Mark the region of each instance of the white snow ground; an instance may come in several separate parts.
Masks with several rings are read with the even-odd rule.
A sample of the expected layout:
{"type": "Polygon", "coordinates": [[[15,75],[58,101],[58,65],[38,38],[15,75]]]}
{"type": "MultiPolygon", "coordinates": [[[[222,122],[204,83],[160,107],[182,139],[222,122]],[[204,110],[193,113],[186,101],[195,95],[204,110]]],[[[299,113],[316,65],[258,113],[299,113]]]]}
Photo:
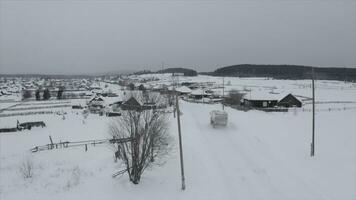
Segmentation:
{"type": "MultiPolygon", "coordinates": [[[[165,164],[149,170],[144,175],[139,185],[130,184],[126,175],[112,179],[111,174],[119,170],[119,163],[113,163],[113,153],[109,146],[90,146],[86,153],[82,147],[30,153],[29,149],[35,146],[49,143],[49,134],[55,141],[66,140],[71,141],[108,138],[107,127],[111,119],[90,114],[84,125],[82,115],[67,109],[68,114],[64,120],[58,115],[42,115],[0,118],[0,124],[15,124],[17,119],[21,121],[30,120],[44,120],[47,124],[46,128],[35,128],[30,131],[0,134],[0,200],[32,199],[36,200],[49,199],[158,199],[246,199],[301,200],[356,200],[356,109],[329,112],[318,112],[316,116],[316,157],[310,158],[311,126],[311,112],[269,113],[258,111],[244,112],[226,108],[229,115],[229,123],[227,128],[211,128],[209,122],[209,111],[222,108],[218,105],[193,104],[181,101],[184,157],[187,188],[183,193],[180,189],[180,178],[179,157],[177,147],[165,164]],[[34,175],[32,179],[24,180],[19,172],[19,166],[27,158],[32,159],[34,166],[34,175]]],[[[356,94],[334,89],[333,93],[342,94],[346,92],[345,99],[350,100],[353,96],[356,101],[356,94]]],[[[176,120],[171,116],[171,134],[177,136],[176,120]]],[[[339,99],[344,100],[340,94],[339,99]]]]}

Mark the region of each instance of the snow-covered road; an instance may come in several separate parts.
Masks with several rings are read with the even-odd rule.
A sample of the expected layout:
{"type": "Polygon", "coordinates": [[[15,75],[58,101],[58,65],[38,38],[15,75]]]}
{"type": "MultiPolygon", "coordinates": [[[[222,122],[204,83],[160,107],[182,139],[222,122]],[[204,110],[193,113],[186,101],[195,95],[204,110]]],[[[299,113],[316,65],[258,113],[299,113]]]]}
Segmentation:
{"type": "MultiPolygon", "coordinates": [[[[317,157],[313,159],[308,157],[310,132],[308,119],[311,115],[302,112],[300,116],[287,113],[265,113],[257,111],[252,111],[247,113],[226,108],[230,115],[228,127],[213,129],[209,123],[209,112],[213,109],[221,109],[221,106],[194,104],[182,102],[183,135],[188,186],[193,190],[195,186],[201,187],[198,191],[205,194],[211,199],[331,199],[336,191],[331,190],[343,183],[331,182],[321,189],[319,181],[314,179],[320,175],[329,176],[330,168],[324,163],[337,158],[332,155],[322,157],[326,160],[321,160],[317,157]],[[314,171],[319,166],[320,170],[314,171]]],[[[336,188],[346,193],[338,194],[344,197],[355,195],[351,188],[336,188]]],[[[356,186],[351,176],[348,181],[356,186]]],[[[356,178],[355,172],[349,171],[354,178],[356,178]]],[[[355,159],[349,156],[350,161],[355,163],[355,159]]],[[[350,137],[355,143],[355,136],[350,137]]],[[[353,148],[351,145],[344,148],[353,148]]],[[[323,152],[324,148],[319,150],[323,152]]]]}

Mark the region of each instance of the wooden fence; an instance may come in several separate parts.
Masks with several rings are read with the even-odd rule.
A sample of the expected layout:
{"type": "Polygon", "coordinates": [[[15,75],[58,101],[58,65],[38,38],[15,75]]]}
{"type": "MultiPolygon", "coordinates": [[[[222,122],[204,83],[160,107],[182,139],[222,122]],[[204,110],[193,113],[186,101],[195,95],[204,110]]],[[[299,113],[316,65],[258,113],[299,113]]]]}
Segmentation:
{"type": "Polygon", "coordinates": [[[52,139],[50,136],[50,139],[51,143],[44,145],[40,146],[36,146],[30,150],[34,153],[37,152],[47,150],[59,149],[66,148],[83,146],[85,147],[85,151],[87,151],[89,146],[89,145],[94,146],[102,144],[107,144],[122,143],[129,142],[133,140],[132,138],[108,139],[91,140],[79,141],[72,142],[66,141],[62,142],[61,140],[59,143],[54,143],[53,144],[52,139]]]}
{"type": "Polygon", "coordinates": [[[30,111],[32,112],[28,112],[12,113],[0,114],[0,118],[3,117],[21,116],[31,115],[42,114],[52,114],[55,112],[51,111],[30,111]]]}
{"type": "Polygon", "coordinates": [[[61,104],[63,105],[59,105],[43,106],[28,107],[18,108],[9,108],[2,110],[5,111],[16,111],[31,110],[42,109],[57,108],[71,107],[71,105],[61,104]]]}

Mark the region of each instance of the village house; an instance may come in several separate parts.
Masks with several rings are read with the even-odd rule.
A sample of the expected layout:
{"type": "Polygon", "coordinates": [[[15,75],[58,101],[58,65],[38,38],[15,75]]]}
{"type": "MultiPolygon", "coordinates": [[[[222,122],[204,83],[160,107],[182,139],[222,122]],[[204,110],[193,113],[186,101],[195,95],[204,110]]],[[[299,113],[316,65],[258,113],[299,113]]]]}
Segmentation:
{"type": "Polygon", "coordinates": [[[302,107],[302,102],[292,94],[285,95],[281,94],[272,94],[252,93],[254,94],[249,93],[244,96],[242,100],[242,104],[245,106],[257,108],[262,108],[283,107],[302,107]]]}
{"type": "Polygon", "coordinates": [[[243,105],[250,107],[261,108],[269,108],[277,106],[278,100],[277,100],[273,98],[266,98],[268,97],[262,98],[258,98],[260,99],[254,98],[247,97],[243,98],[243,105]]]}
{"type": "Polygon", "coordinates": [[[178,87],[176,90],[176,91],[178,94],[179,95],[188,95],[193,91],[191,89],[186,86],[180,86],[182,87],[178,87]]]}
{"type": "Polygon", "coordinates": [[[92,113],[98,113],[102,111],[103,111],[104,107],[104,99],[102,97],[96,96],[87,103],[89,111],[92,113]]]}
{"type": "Polygon", "coordinates": [[[137,98],[132,97],[130,98],[126,101],[121,104],[121,109],[124,110],[136,110],[138,111],[142,109],[142,107],[141,103],[140,103],[135,99],[137,98]]]}
{"type": "Polygon", "coordinates": [[[192,90],[192,91],[189,96],[191,97],[189,98],[196,99],[202,99],[211,95],[212,94],[205,93],[207,92],[201,89],[195,89],[197,90],[192,90]]]}
{"type": "Polygon", "coordinates": [[[111,111],[116,112],[120,111],[120,107],[122,103],[123,102],[121,97],[115,96],[117,97],[109,97],[95,96],[94,98],[90,100],[87,104],[90,112],[93,113],[100,113],[113,112],[111,111]]]}
{"type": "Polygon", "coordinates": [[[277,105],[281,107],[302,107],[302,103],[298,98],[291,94],[289,94],[283,98],[279,101],[277,105]]]}

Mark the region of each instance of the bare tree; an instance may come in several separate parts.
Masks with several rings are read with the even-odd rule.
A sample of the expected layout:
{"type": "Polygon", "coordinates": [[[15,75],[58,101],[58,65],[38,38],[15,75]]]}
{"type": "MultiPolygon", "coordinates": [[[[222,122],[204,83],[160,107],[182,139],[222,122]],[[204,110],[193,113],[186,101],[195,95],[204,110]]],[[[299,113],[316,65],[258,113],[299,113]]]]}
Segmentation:
{"type": "Polygon", "coordinates": [[[228,97],[225,98],[224,102],[231,105],[240,105],[241,103],[242,97],[243,99],[244,94],[241,93],[237,90],[231,90],[229,93],[228,97]]]}
{"type": "Polygon", "coordinates": [[[132,91],[133,90],[135,89],[135,85],[132,83],[131,82],[128,86],[127,85],[128,89],[132,91]]]}
{"type": "Polygon", "coordinates": [[[60,86],[58,89],[57,94],[57,99],[63,99],[63,95],[65,88],[64,86],[60,86]]]}
{"type": "Polygon", "coordinates": [[[171,92],[170,92],[166,94],[166,96],[168,103],[169,106],[173,106],[175,103],[175,94],[171,92]]]}
{"type": "Polygon", "coordinates": [[[43,98],[44,100],[48,100],[52,97],[51,96],[50,92],[48,88],[46,88],[43,93],[43,98]]]}
{"type": "Polygon", "coordinates": [[[37,101],[40,100],[41,96],[40,98],[40,91],[38,88],[35,93],[35,96],[37,101]]]}
{"type": "MultiPolygon", "coordinates": [[[[171,137],[168,133],[168,121],[165,113],[154,109],[137,109],[133,110],[129,110],[123,111],[122,116],[116,119],[111,123],[109,131],[112,137],[116,139],[131,138],[130,142],[122,143],[117,144],[117,149],[115,156],[122,160],[125,168],[122,172],[127,172],[128,175],[131,182],[138,184],[142,175],[146,169],[156,164],[162,164],[163,159],[169,152],[171,148],[171,137]]],[[[149,97],[144,97],[142,95],[135,95],[144,99],[149,97]]],[[[157,100],[157,96],[152,98],[157,100]]]]}

